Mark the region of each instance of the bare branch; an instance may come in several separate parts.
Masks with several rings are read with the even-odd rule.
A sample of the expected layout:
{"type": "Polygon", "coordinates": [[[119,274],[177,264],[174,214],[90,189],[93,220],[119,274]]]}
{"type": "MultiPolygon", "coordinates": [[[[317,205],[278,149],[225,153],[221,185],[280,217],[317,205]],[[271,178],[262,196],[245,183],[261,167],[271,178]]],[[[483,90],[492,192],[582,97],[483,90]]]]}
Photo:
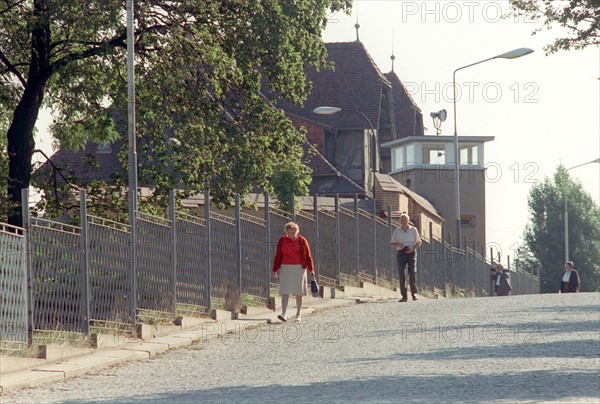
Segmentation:
{"type": "Polygon", "coordinates": [[[6,69],[0,70],[0,74],[4,74],[5,72],[9,72],[14,74],[25,88],[27,84],[27,80],[23,77],[17,69],[15,65],[14,65],[10,62],[2,51],[0,51],[0,61],[2,61],[6,67],[6,69]]]}

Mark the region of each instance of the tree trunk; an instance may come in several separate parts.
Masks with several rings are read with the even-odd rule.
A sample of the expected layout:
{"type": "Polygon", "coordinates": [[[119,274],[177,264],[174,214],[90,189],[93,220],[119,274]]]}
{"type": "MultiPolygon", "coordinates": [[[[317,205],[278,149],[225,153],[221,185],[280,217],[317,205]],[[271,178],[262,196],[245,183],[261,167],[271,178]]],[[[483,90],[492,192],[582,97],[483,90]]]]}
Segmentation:
{"type": "Polygon", "coordinates": [[[9,171],[8,194],[10,200],[18,205],[8,219],[9,224],[17,226],[23,226],[21,190],[29,187],[31,174],[31,165],[32,155],[35,145],[33,132],[42,102],[45,88],[52,71],[50,64],[50,47],[51,41],[49,23],[49,11],[48,4],[43,0],[34,0],[34,14],[40,21],[32,31],[31,55],[28,74],[24,88],[23,94],[15,110],[12,121],[7,133],[7,148],[9,160],[9,171]]]}
{"type": "Polygon", "coordinates": [[[16,109],[10,126],[7,133],[9,165],[9,173],[8,194],[11,201],[16,203],[17,207],[9,217],[8,220],[9,224],[16,226],[22,226],[23,217],[22,212],[21,190],[29,187],[31,174],[31,165],[32,155],[35,145],[33,132],[41,104],[44,86],[40,84],[34,91],[29,83],[16,109]]]}

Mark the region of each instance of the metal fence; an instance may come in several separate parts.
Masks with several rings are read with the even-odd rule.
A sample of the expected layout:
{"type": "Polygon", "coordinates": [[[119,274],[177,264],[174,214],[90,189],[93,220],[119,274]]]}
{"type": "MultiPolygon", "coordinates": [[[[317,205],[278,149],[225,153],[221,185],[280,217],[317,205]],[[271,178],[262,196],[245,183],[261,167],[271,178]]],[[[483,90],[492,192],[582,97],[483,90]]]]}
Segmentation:
{"type": "MultiPolygon", "coordinates": [[[[341,207],[337,197],[334,209],[326,209],[319,205],[319,198],[315,197],[312,211],[305,210],[292,214],[271,207],[266,193],[263,211],[243,211],[236,196],[235,212],[228,215],[211,211],[208,203],[199,216],[175,211],[173,197],[165,218],[136,212],[136,234],[131,234],[131,226],[87,214],[86,197],[82,191],[80,225],[76,226],[31,217],[24,211],[25,229],[0,224],[1,281],[0,338],[2,342],[31,343],[33,331],[59,331],[89,334],[91,327],[130,328],[150,317],[173,318],[185,315],[204,314],[213,308],[233,309],[250,300],[255,304],[266,304],[277,289],[271,278],[272,260],[285,223],[294,219],[310,244],[319,282],[326,286],[341,287],[366,281],[393,288],[399,285],[394,251],[388,245],[392,232],[399,223],[378,217],[374,213],[359,209],[357,199],[352,207],[341,207]]],[[[417,256],[419,290],[462,296],[481,296],[491,294],[489,267],[493,264],[471,248],[459,251],[443,241],[427,237],[417,256]]],[[[539,278],[528,273],[512,270],[513,294],[539,293],[539,278]]]]}
{"type": "Polygon", "coordinates": [[[28,343],[28,301],[26,251],[26,241],[23,229],[0,223],[0,342],[7,341],[13,341],[19,343],[28,343]]]}

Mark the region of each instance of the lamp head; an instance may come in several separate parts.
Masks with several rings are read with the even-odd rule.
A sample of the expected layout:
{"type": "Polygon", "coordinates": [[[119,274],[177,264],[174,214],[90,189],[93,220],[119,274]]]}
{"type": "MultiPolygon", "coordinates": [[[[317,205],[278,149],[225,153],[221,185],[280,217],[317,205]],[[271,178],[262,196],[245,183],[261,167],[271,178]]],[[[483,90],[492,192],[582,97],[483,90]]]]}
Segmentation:
{"type": "Polygon", "coordinates": [[[431,116],[433,120],[434,126],[436,129],[436,135],[440,135],[441,131],[441,123],[446,120],[447,114],[446,110],[444,109],[441,110],[437,112],[431,112],[430,115],[431,116]]]}
{"type": "Polygon", "coordinates": [[[431,112],[430,115],[434,120],[438,118],[440,122],[444,122],[446,120],[447,116],[447,111],[444,109],[441,110],[437,112],[431,112]]]}
{"type": "Polygon", "coordinates": [[[519,48],[499,55],[494,57],[494,58],[513,59],[521,57],[529,54],[534,52],[534,50],[529,48],[519,48]]]}
{"type": "Polygon", "coordinates": [[[343,109],[338,107],[325,106],[321,106],[316,108],[312,112],[319,115],[331,115],[341,111],[343,109]]]}

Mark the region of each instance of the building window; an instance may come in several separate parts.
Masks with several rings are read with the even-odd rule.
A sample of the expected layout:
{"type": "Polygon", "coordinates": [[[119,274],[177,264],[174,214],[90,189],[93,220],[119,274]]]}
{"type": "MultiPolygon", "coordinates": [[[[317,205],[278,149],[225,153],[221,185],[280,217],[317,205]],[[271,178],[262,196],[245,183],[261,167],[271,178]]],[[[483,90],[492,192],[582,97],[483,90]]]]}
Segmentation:
{"type": "Polygon", "coordinates": [[[446,153],[444,145],[424,145],[422,149],[423,151],[423,164],[446,164],[446,153]]]}
{"type": "Polygon", "coordinates": [[[405,170],[410,168],[415,165],[415,144],[409,144],[409,145],[393,149],[392,166],[393,164],[392,170],[395,171],[405,170]]]}
{"type": "Polygon", "coordinates": [[[475,215],[461,215],[461,227],[464,228],[472,228],[476,227],[475,215]]]}
{"type": "Polygon", "coordinates": [[[479,145],[465,145],[460,147],[460,155],[459,157],[461,165],[479,165],[479,158],[478,154],[479,150],[479,145]]]}
{"type": "Polygon", "coordinates": [[[411,186],[411,178],[406,178],[405,182],[405,186],[408,188],[412,187],[411,186]]]}
{"type": "Polygon", "coordinates": [[[415,163],[415,146],[414,144],[410,144],[406,146],[406,165],[414,165],[415,163]]]}

